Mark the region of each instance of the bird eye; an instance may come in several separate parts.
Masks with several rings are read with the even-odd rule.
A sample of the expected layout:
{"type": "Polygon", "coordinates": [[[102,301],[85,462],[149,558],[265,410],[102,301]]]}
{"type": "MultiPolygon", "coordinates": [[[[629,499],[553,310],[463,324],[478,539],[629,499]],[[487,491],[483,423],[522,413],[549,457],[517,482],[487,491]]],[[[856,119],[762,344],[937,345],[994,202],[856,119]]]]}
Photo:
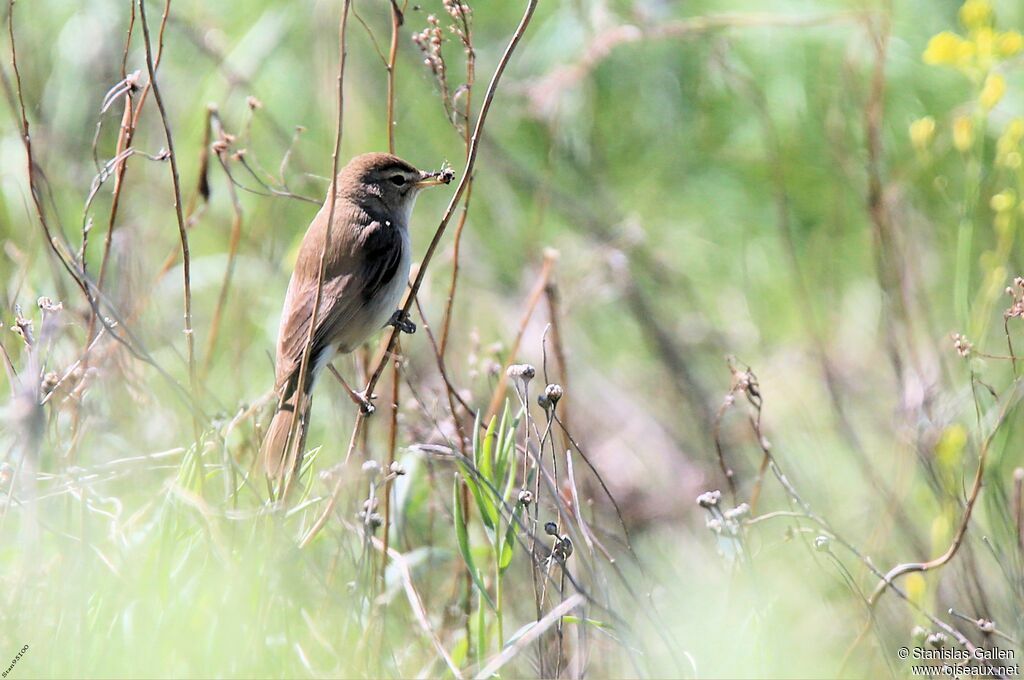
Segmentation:
{"type": "Polygon", "coordinates": [[[403,186],[406,182],[405,176],[400,174],[396,174],[389,178],[392,183],[397,186],[403,186]]]}

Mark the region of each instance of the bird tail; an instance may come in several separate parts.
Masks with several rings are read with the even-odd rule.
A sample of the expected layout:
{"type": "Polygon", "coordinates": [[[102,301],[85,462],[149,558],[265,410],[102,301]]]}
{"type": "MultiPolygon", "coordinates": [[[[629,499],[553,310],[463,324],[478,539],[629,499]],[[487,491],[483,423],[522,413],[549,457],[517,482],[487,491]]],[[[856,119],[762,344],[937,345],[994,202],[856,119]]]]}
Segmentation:
{"type": "Polygon", "coordinates": [[[289,455],[289,451],[299,451],[298,443],[303,439],[304,421],[303,414],[295,414],[295,410],[299,394],[298,390],[293,390],[291,396],[279,403],[266,434],[261,449],[261,454],[266,474],[273,479],[282,477],[291,459],[291,466],[298,466],[297,455],[289,455]],[[291,446],[289,446],[289,435],[294,414],[299,420],[291,446]]]}

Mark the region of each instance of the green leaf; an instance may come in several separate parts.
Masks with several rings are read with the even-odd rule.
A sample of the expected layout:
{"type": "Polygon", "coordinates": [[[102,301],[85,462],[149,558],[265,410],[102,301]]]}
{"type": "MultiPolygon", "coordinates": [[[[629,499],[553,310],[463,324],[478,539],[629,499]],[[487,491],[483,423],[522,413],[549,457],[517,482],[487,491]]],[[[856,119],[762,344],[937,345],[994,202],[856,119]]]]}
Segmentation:
{"type": "Polygon", "coordinates": [[[456,457],[456,464],[472,495],[481,514],[484,523],[489,529],[493,531],[497,517],[497,511],[493,504],[485,501],[482,490],[467,465],[461,460],[456,457]]]}
{"type": "Polygon", "coordinates": [[[493,459],[496,418],[492,418],[484,438],[482,450],[474,452],[475,463],[481,475],[484,479],[494,483],[494,470],[493,459]]]}
{"type": "Polygon", "coordinates": [[[514,509],[506,531],[503,544],[500,552],[498,564],[499,568],[499,573],[503,573],[507,569],[511,562],[514,550],[516,533],[519,517],[522,515],[523,503],[517,503],[514,509]]]}
{"type": "Polygon", "coordinates": [[[504,405],[498,430],[498,437],[495,448],[496,456],[496,461],[495,468],[498,474],[495,477],[496,486],[503,479],[502,474],[505,462],[505,444],[507,437],[507,430],[506,425],[508,413],[508,400],[506,399],[504,405]]]}
{"type": "Polygon", "coordinates": [[[504,502],[508,503],[516,484],[517,466],[517,459],[514,455],[509,458],[509,468],[507,474],[505,487],[502,496],[504,502]]]}
{"type": "Polygon", "coordinates": [[[463,636],[457,640],[453,648],[450,653],[451,659],[456,667],[462,667],[467,659],[469,641],[467,637],[463,636]]]}
{"type": "Polygon", "coordinates": [[[475,422],[473,460],[480,478],[480,482],[471,476],[471,472],[463,463],[459,464],[460,469],[470,488],[485,525],[491,532],[495,531],[498,524],[499,514],[494,492],[489,488],[488,483],[493,484],[493,477],[492,452],[496,419],[492,419],[482,443],[479,438],[479,416],[475,422]]]}
{"type": "Polygon", "coordinates": [[[604,622],[588,618],[581,619],[574,615],[567,615],[561,618],[566,623],[577,624],[582,623],[596,627],[605,630],[614,630],[613,626],[604,622]]]}
{"type": "Polygon", "coordinates": [[[483,583],[474,561],[470,547],[465,512],[460,499],[459,486],[459,478],[456,476],[453,488],[453,511],[457,542],[461,554],[474,583],[482,598],[486,600],[492,609],[496,609],[495,605],[483,583]]]}

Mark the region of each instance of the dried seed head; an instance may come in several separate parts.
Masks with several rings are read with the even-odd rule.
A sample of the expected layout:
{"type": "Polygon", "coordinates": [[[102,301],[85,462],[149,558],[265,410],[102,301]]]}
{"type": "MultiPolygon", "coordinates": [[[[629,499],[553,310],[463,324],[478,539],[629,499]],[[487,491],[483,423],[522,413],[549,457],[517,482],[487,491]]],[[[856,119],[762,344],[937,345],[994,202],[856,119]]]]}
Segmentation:
{"type": "Polygon", "coordinates": [[[740,505],[725,512],[724,517],[728,520],[736,521],[750,514],[751,509],[748,503],[741,503],[740,505]]]}
{"type": "Polygon", "coordinates": [[[376,478],[380,474],[381,468],[380,464],[374,460],[368,460],[362,464],[362,471],[372,480],[376,478]]]}
{"type": "Polygon", "coordinates": [[[951,337],[953,341],[955,351],[963,358],[969,357],[973,349],[973,346],[966,337],[958,333],[953,333],[951,337]]]}
{"type": "Polygon", "coordinates": [[[947,644],[948,640],[947,636],[941,632],[936,632],[928,635],[925,641],[927,645],[938,648],[944,647],[947,644]]]}
{"type": "Polygon", "coordinates": [[[552,555],[559,561],[563,562],[571,556],[574,548],[571,539],[567,536],[562,536],[557,542],[552,551],[552,555]]]}
{"type": "Polygon", "coordinates": [[[529,364],[514,364],[509,366],[506,372],[509,378],[521,381],[525,384],[534,378],[536,374],[535,368],[529,364]]]}
{"type": "Polygon", "coordinates": [[[518,497],[518,502],[525,506],[529,506],[533,501],[533,496],[532,492],[526,489],[524,489],[519,492],[518,497]]]}
{"type": "Polygon", "coordinates": [[[929,633],[927,629],[919,625],[912,627],[911,634],[912,639],[918,642],[923,642],[927,637],[929,633]]]}
{"type": "Polygon", "coordinates": [[[44,395],[53,391],[56,387],[60,380],[58,374],[52,371],[45,374],[41,384],[41,388],[44,395]]]}
{"type": "Polygon", "coordinates": [[[701,494],[697,497],[697,502],[699,506],[708,509],[717,506],[721,496],[721,490],[714,490],[712,491],[708,491],[701,494]]]}
{"type": "Polygon", "coordinates": [[[263,107],[263,104],[261,100],[254,96],[251,95],[247,97],[247,104],[250,109],[253,110],[259,109],[263,107]]]}
{"type": "Polygon", "coordinates": [[[59,301],[55,302],[49,297],[45,296],[38,298],[37,304],[39,308],[45,312],[58,312],[63,310],[63,304],[59,301]]]}
{"type": "Polygon", "coordinates": [[[987,634],[992,634],[995,630],[995,625],[993,621],[986,619],[982,618],[977,620],[976,624],[981,632],[987,634]]]}
{"type": "Polygon", "coordinates": [[[819,552],[829,552],[831,540],[828,536],[820,535],[815,538],[814,543],[815,549],[819,552]]]}
{"type": "Polygon", "coordinates": [[[397,461],[393,461],[389,467],[389,472],[397,476],[401,476],[407,473],[405,468],[397,461]]]}
{"type": "Polygon", "coordinates": [[[15,319],[14,324],[11,328],[12,331],[21,337],[25,344],[30,347],[33,345],[35,340],[33,330],[33,321],[23,316],[20,306],[15,305],[15,319]]]}
{"type": "Polygon", "coordinates": [[[545,389],[545,395],[552,405],[556,405],[563,395],[563,388],[557,384],[549,384],[545,389]]]}
{"type": "Polygon", "coordinates": [[[557,524],[554,522],[548,521],[550,522],[545,523],[544,528],[545,533],[552,536],[558,536],[557,528],[557,524]]]}

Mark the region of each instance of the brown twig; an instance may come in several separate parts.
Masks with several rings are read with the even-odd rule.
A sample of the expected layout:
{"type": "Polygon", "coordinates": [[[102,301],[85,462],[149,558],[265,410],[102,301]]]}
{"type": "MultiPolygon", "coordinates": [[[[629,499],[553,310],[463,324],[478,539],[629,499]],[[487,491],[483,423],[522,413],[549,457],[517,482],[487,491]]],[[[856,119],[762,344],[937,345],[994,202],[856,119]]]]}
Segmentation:
{"type": "Polygon", "coordinates": [[[384,586],[384,579],[388,561],[391,518],[391,507],[392,481],[391,472],[395,462],[395,455],[397,440],[399,402],[400,392],[400,360],[397,356],[393,362],[392,379],[392,387],[389,429],[388,436],[388,453],[387,466],[384,472],[386,479],[384,486],[383,515],[383,531],[382,535],[383,545],[380,574],[382,591],[384,586]]]}
{"type": "MultiPolygon", "coordinates": [[[[233,213],[229,242],[227,262],[220,291],[211,322],[201,374],[203,378],[208,374],[220,328],[223,311],[226,303],[240,239],[243,216],[242,207],[233,183],[229,180],[227,184],[233,213]]],[[[217,145],[217,156],[221,165],[227,173],[228,163],[228,148],[226,143],[217,145]]],[[[215,121],[219,130],[218,135],[223,139],[223,131],[220,124],[219,117],[214,116],[211,121],[215,121]]]]}
{"type": "Polygon", "coordinates": [[[337,197],[337,186],[344,113],[344,78],[346,58],[346,37],[347,21],[351,0],[343,0],[342,12],[339,28],[339,62],[337,80],[337,101],[338,105],[334,145],[332,156],[332,171],[328,202],[328,216],[325,237],[319,260],[317,279],[317,285],[306,344],[301,359],[298,376],[296,404],[291,416],[289,432],[286,439],[284,472],[286,476],[284,488],[287,492],[293,476],[292,468],[297,468],[300,463],[301,451],[294,440],[296,431],[307,397],[305,393],[305,385],[309,369],[309,363],[322,299],[327,255],[330,248],[337,197]]]}
{"type": "MultiPolygon", "coordinates": [[[[166,111],[156,78],[156,73],[148,24],[145,12],[145,0],[139,0],[139,13],[144,35],[146,62],[152,91],[159,111],[167,145],[172,177],[175,210],[178,226],[183,262],[184,330],[186,337],[187,355],[191,394],[194,402],[198,404],[198,391],[192,319],[191,277],[191,265],[188,239],[182,207],[182,198],[179,172],[174,148],[173,139],[166,111]]],[[[192,418],[197,457],[201,460],[201,430],[197,413],[193,408],[192,418]]],[[[171,0],[167,0],[161,25],[166,24],[171,0]]],[[[158,50],[162,53],[162,32],[159,38],[158,50]]],[[[200,473],[199,480],[204,477],[200,473]]]]}
{"type": "MultiPolygon", "coordinates": [[[[538,0],[527,0],[525,12],[514,34],[501,57],[485,93],[484,99],[472,135],[470,149],[462,175],[454,193],[422,260],[417,274],[403,302],[402,311],[407,315],[412,306],[413,301],[422,285],[429,264],[472,176],[479,148],[482,132],[499,83],[515,49],[525,32],[536,8],[538,0]]],[[[398,337],[397,329],[392,329],[384,343],[384,351],[380,353],[365,392],[369,396],[384,370],[387,355],[391,352],[398,337]]]]}
{"type": "MultiPolygon", "coordinates": [[[[388,146],[390,153],[395,154],[395,140],[394,136],[395,120],[394,108],[395,104],[395,71],[398,46],[399,30],[404,22],[404,8],[399,8],[396,0],[390,0],[391,31],[391,39],[387,64],[387,98],[386,115],[388,146]]],[[[387,554],[385,549],[384,553],[385,559],[387,554]]],[[[407,7],[407,0],[403,3],[407,7]]]]}
{"type": "MultiPolygon", "coordinates": [[[[515,362],[519,347],[527,326],[546,287],[553,267],[558,258],[558,252],[552,249],[546,249],[540,274],[528,298],[526,308],[520,320],[517,333],[508,353],[505,363],[499,375],[504,376],[509,367],[515,362]]],[[[507,390],[507,380],[499,380],[494,390],[485,416],[481,422],[488,423],[499,412],[507,390]]]]}
{"type": "MultiPolygon", "coordinates": [[[[497,65],[486,92],[473,134],[470,153],[462,176],[420,265],[416,276],[405,297],[402,309],[404,313],[408,314],[426,274],[427,267],[459,202],[473,170],[486,118],[502,75],[527,28],[537,6],[538,0],[527,0],[527,4],[522,18],[497,65]]],[[[393,329],[383,344],[383,348],[364,393],[369,397],[398,341],[398,332],[393,329]]],[[[307,546],[325,525],[336,502],[341,486],[339,481],[333,490],[327,506],[300,544],[300,548],[307,546]]],[[[357,418],[346,461],[351,454],[356,432],[360,427],[363,419],[361,413],[357,418]]],[[[349,0],[344,0],[347,8],[349,0]]]]}
{"type": "MultiPolygon", "coordinates": [[[[115,151],[119,154],[131,147],[138,125],[142,109],[152,88],[153,79],[151,75],[149,82],[144,85],[137,102],[133,105],[131,88],[125,93],[125,109],[115,151]]],[[[120,205],[120,200],[127,171],[127,161],[121,161],[117,168],[107,229],[96,287],[101,290],[104,284],[111,250],[112,238],[120,205]]],[[[154,62],[154,73],[158,70],[163,54],[163,38],[169,14],[170,0],[166,0],[165,6],[158,35],[158,48],[154,62]]],[[[133,32],[135,17],[135,7],[132,1],[132,13],[130,19],[124,54],[126,59],[133,32]]],[[[95,314],[90,322],[90,335],[94,332],[95,314]]]]}
{"type": "Polygon", "coordinates": [[[997,418],[990,431],[981,441],[977,467],[971,489],[968,495],[960,523],[950,545],[944,553],[933,559],[925,562],[900,563],[888,571],[880,581],[867,601],[872,608],[895,579],[908,573],[929,571],[944,566],[955,556],[963,543],[975,503],[979,497],[983,481],[988,453],[993,439],[1009,413],[1017,404],[1024,384],[1017,380],[1012,393],[1004,400],[997,418]]]}
{"type": "MultiPolygon", "coordinates": [[[[459,265],[461,250],[461,238],[467,221],[472,192],[474,178],[470,176],[466,190],[466,196],[453,239],[453,255],[452,272],[442,325],[440,340],[440,353],[443,360],[447,347],[459,272],[459,265]]],[[[470,133],[469,119],[471,114],[473,88],[475,81],[475,51],[472,41],[472,33],[469,19],[461,1],[458,5],[458,17],[462,23],[459,33],[466,51],[466,75],[463,122],[461,127],[467,159],[469,154],[472,141],[470,133]]],[[[455,128],[459,128],[458,121],[454,120],[455,128]]]]}

